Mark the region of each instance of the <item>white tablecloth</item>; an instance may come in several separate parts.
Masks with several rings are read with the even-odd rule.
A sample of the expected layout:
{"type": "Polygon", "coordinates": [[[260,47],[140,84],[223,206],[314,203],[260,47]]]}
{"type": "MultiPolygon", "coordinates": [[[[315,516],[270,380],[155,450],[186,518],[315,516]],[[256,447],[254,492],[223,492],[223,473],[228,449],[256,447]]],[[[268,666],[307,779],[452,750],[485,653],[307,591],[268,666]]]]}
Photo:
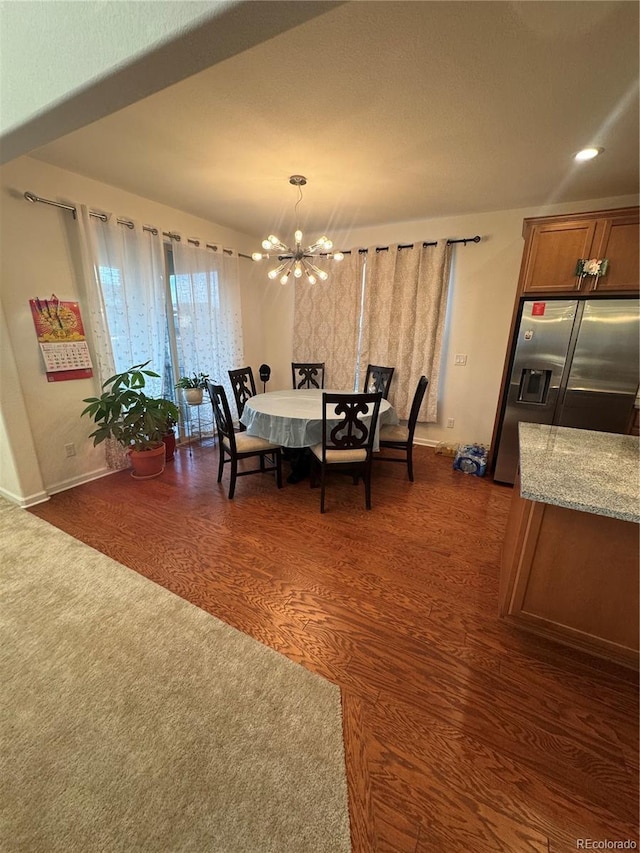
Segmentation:
{"type": "MultiPolygon", "coordinates": [[[[255,395],[247,400],[240,421],[247,429],[247,434],[261,437],[276,445],[293,448],[309,447],[322,442],[322,390],[314,389],[291,390],[275,391],[255,395]]],[[[379,450],[378,436],[379,426],[387,424],[395,425],[399,422],[395,411],[386,399],[382,399],[379,412],[378,425],[374,439],[374,449],[379,450]]],[[[326,390],[327,393],[351,393],[346,392],[326,390]]]]}

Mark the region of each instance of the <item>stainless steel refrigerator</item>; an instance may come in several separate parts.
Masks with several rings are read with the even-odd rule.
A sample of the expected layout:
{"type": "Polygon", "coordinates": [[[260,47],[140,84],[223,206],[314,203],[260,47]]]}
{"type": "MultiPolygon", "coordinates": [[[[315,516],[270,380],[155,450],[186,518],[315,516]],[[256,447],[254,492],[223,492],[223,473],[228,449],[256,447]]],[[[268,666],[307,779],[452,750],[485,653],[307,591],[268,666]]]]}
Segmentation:
{"type": "Polygon", "coordinates": [[[517,337],[514,344],[510,377],[501,423],[497,436],[497,450],[494,479],[507,484],[515,481],[518,462],[518,422],[533,422],[615,433],[627,432],[638,390],[640,347],[640,312],[638,299],[603,299],[599,300],[535,300],[523,302],[517,337]]]}

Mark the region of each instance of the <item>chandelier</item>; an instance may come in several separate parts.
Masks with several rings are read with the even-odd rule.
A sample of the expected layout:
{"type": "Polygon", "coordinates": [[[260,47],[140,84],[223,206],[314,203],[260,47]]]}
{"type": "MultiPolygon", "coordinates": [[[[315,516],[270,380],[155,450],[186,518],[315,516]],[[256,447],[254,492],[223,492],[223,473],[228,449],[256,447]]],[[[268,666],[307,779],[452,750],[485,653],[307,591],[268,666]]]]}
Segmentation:
{"type": "Polygon", "coordinates": [[[322,236],[314,243],[303,249],[302,245],[303,235],[297,224],[297,209],[302,199],[302,186],[306,185],[307,179],[301,175],[293,175],[288,179],[291,184],[298,187],[298,199],[295,206],[296,222],[296,229],[294,234],[295,248],[291,248],[285,245],[278,237],[271,235],[261,243],[266,253],[256,252],[252,254],[252,260],[259,261],[273,257],[280,263],[268,272],[268,278],[273,279],[279,278],[281,284],[286,285],[292,273],[295,280],[305,276],[308,284],[315,284],[318,278],[326,282],[329,273],[317,266],[314,262],[321,262],[327,259],[335,261],[342,261],[345,255],[340,252],[332,253],[333,243],[326,236],[322,236]]]}

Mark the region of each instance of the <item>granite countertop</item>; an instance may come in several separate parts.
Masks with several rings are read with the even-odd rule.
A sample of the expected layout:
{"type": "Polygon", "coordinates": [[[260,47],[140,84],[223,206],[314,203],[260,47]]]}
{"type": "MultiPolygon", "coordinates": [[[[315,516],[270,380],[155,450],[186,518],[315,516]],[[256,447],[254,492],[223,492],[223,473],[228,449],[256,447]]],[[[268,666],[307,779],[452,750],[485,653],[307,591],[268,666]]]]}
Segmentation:
{"type": "Polygon", "coordinates": [[[523,498],[638,523],[640,519],[640,440],[638,436],[623,435],[539,424],[519,423],[521,494],[523,498]]]}

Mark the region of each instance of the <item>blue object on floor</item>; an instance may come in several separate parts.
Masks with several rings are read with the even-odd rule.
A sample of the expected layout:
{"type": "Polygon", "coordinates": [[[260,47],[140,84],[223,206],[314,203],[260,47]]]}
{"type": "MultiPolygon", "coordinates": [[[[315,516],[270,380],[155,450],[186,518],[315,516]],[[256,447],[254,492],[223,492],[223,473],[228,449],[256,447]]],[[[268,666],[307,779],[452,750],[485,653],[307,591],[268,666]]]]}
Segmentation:
{"type": "Polygon", "coordinates": [[[488,450],[484,445],[476,444],[470,444],[466,445],[459,445],[453,463],[453,469],[478,476],[484,476],[487,466],[488,450]]]}

